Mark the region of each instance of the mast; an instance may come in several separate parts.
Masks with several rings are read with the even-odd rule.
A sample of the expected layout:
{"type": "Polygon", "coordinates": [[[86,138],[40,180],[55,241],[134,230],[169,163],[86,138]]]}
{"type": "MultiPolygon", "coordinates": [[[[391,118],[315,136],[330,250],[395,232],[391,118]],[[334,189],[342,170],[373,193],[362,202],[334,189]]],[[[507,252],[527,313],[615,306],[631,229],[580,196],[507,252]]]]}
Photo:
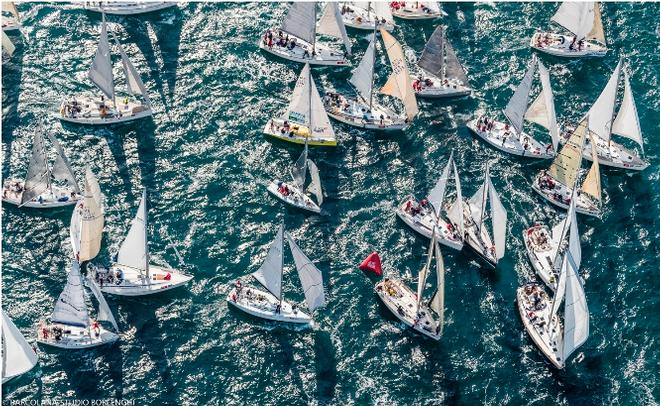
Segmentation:
{"type": "Polygon", "coordinates": [[[376,57],[375,59],[376,51],[376,42],[377,44],[376,38],[377,28],[376,30],[377,25],[378,24],[374,23],[374,33],[373,31],[374,39],[374,47],[372,59],[371,79],[370,94],[369,105],[369,109],[370,113],[372,110],[373,98],[374,74],[376,57]]]}
{"type": "MultiPolygon", "coordinates": [[[[314,11],[314,19],[313,30],[313,34],[312,39],[313,37],[312,48],[312,55],[310,55],[312,58],[315,52],[316,32],[316,11],[317,13],[316,6],[316,2],[313,3],[314,11]]],[[[311,77],[311,72],[310,75],[311,77]]]]}
{"type": "MultiPolygon", "coordinates": [[[[278,309],[277,313],[281,312],[281,307],[283,300],[283,290],[281,289],[282,285],[283,275],[283,243],[281,247],[279,270],[279,276],[280,296],[278,306],[279,311],[278,309]]],[[[282,233],[282,238],[283,240],[284,230],[284,222],[283,220],[281,225],[282,233]]],[[[278,237],[279,235],[279,230],[278,232],[278,237]]]]}
{"type": "Polygon", "coordinates": [[[483,192],[482,196],[482,200],[480,218],[479,230],[481,231],[483,226],[485,210],[486,199],[487,195],[487,190],[489,187],[488,183],[489,175],[489,164],[487,161],[485,175],[483,192]]]}
{"type": "Polygon", "coordinates": [[[440,79],[441,83],[444,80],[445,76],[444,68],[445,66],[445,55],[444,57],[445,43],[446,33],[444,29],[442,31],[442,36],[440,46],[440,60],[441,64],[440,71],[440,79]]]}
{"type": "Polygon", "coordinates": [[[149,251],[148,242],[147,227],[148,217],[147,200],[146,187],[143,191],[144,207],[144,236],[145,258],[145,270],[147,279],[149,284],[151,284],[149,268],[149,251]]]}

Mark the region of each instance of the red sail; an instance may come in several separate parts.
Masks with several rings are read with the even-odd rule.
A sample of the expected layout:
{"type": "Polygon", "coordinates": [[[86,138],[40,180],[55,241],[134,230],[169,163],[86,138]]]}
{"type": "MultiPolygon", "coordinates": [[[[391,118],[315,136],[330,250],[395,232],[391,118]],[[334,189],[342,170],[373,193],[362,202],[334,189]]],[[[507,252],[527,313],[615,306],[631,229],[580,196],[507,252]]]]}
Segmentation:
{"type": "Polygon", "coordinates": [[[383,275],[382,274],[381,261],[379,256],[377,252],[373,252],[360,264],[359,269],[365,271],[369,271],[374,273],[379,276],[383,275]]]}

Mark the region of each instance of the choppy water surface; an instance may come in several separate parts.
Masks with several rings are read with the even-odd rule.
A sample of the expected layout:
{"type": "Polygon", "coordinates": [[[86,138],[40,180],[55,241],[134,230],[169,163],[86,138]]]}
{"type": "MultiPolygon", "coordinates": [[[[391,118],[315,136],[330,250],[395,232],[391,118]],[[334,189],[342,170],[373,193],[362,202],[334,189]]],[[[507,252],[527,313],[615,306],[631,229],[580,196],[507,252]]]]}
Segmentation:
{"type": "MultiPolygon", "coordinates": [[[[524,332],[514,304],[516,287],[534,277],[524,251],[521,232],[534,221],[557,221],[559,212],[538,198],[529,187],[533,175],[549,164],[506,156],[473,139],[463,124],[477,112],[502,110],[522,76],[531,54],[527,40],[537,27],[547,27],[556,4],[490,3],[444,4],[448,36],[469,71],[474,97],[454,102],[420,102],[422,114],[407,133],[383,137],[335,123],[340,142],[336,149],[310,152],[319,167],[327,196],[322,216],[309,216],[285,209],[266,194],[265,181],[284,175],[301,149],[265,139],[260,132],[266,120],[284,109],[301,66],[264,55],[256,46],[258,34],[284,16],[285,4],[190,4],[142,17],[108,17],[109,22],[145,80],[157,112],[153,120],[115,129],[64,126],[49,116],[64,94],[91,89],[85,75],[97,43],[100,17],[66,4],[21,4],[27,39],[3,69],[2,130],[3,176],[24,176],[33,132],[41,125],[61,140],[79,177],[88,159],[107,198],[105,238],[99,261],[108,263],[127,231],[143,186],[150,193],[151,249],[155,260],[182,267],[196,276],[189,288],[146,299],[108,298],[123,334],[114,346],[79,353],[40,349],[40,365],[5,388],[5,399],[125,398],[141,404],[364,404],[477,404],[654,404],[658,398],[658,293],[660,192],[658,158],[659,4],[606,3],[603,7],[604,25],[612,52],[602,59],[571,61],[542,56],[551,73],[559,120],[577,119],[591,106],[622,53],[627,59],[651,166],[640,174],[603,169],[604,219],[580,217],[585,285],[591,316],[591,335],[562,372],[552,369],[524,332]],[[471,257],[443,248],[447,272],[445,337],[437,344],[405,330],[378,302],[372,288],[374,282],[355,267],[372,250],[380,251],[387,271],[403,275],[412,283],[423,262],[427,243],[395,219],[394,204],[410,192],[421,196],[430,189],[453,149],[467,196],[480,185],[486,161],[492,162],[491,175],[509,213],[508,252],[495,272],[480,269],[471,257]],[[298,330],[255,321],[227,307],[225,299],[233,280],[257,269],[281,221],[323,272],[329,305],[317,313],[314,329],[298,330]],[[180,265],[169,239],[184,259],[180,265]]],[[[33,340],[31,325],[49,313],[64,283],[69,253],[68,229],[70,210],[47,213],[4,207],[3,211],[3,305],[22,331],[33,340]]],[[[412,62],[434,29],[434,23],[401,23],[394,33],[412,62]]],[[[348,70],[314,69],[318,86],[347,90],[348,70]]],[[[288,253],[285,291],[289,298],[303,300],[288,253]]],[[[350,30],[356,65],[368,42],[368,33],[350,30]]],[[[380,84],[388,73],[383,52],[378,58],[380,84]]]]}

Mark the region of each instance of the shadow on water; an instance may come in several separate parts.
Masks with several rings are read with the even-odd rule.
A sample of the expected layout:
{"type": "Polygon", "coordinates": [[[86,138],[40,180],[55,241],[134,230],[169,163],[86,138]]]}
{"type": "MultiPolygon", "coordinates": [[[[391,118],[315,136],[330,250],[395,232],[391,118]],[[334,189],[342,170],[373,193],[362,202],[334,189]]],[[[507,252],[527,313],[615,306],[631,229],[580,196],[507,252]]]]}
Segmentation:
{"type": "Polygon", "coordinates": [[[317,394],[316,392],[317,401],[322,405],[331,403],[332,399],[334,398],[338,379],[336,353],[335,349],[331,340],[330,335],[327,331],[317,331],[314,335],[314,345],[317,394]]]}
{"type": "MultiPolygon", "coordinates": [[[[2,136],[1,134],[3,149],[2,153],[4,162],[2,169],[3,179],[13,175],[10,172],[11,159],[7,159],[12,151],[12,144],[15,138],[14,133],[16,129],[15,125],[20,125],[18,107],[21,91],[20,85],[22,80],[23,60],[25,45],[23,38],[12,34],[9,39],[15,44],[16,48],[13,55],[2,66],[2,136]]],[[[29,154],[25,156],[29,159],[29,154]]]]}

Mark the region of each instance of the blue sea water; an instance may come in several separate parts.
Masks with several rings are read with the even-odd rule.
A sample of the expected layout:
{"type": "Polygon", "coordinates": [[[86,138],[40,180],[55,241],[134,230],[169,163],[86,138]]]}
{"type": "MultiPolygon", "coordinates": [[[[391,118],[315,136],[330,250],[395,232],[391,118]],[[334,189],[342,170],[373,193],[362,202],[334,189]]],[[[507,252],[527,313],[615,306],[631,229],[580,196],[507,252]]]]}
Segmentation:
{"type": "MultiPolygon", "coordinates": [[[[267,119],[284,110],[301,66],[260,53],[256,43],[261,32],[282,20],[287,4],[253,3],[186,3],[165,11],[137,17],[107,17],[149,89],[157,113],[153,119],[122,127],[96,128],[64,125],[50,116],[64,95],[92,89],[86,76],[98,39],[100,16],[66,3],[20,3],[27,40],[16,38],[18,50],[2,70],[2,177],[25,175],[33,133],[41,126],[61,141],[79,178],[87,161],[96,172],[107,201],[104,245],[97,261],[108,264],[127,231],[144,187],[149,191],[150,247],[155,261],[181,267],[195,276],[188,288],[148,298],[107,298],[121,329],[121,340],[113,346],[73,353],[39,347],[40,364],[29,373],[3,386],[3,400],[125,399],[152,405],[279,404],[491,404],[649,405],[658,403],[659,271],[660,169],[658,165],[659,3],[605,3],[601,9],[610,51],[603,59],[571,60],[540,56],[550,70],[559,121],[579,119],[597,97],[622,54],[627,62],[651,166],[639,174],[601,168],[605,208],[602,220],[579,216],[586,293],[590,311],[590,337],[560,372],[550,366],[525,333],[514,304],[516,287],[536,278],[524,252],[521,232],[535,221],[554,223],[564,214],[540,199],[529,189],[532,176],[550,164],[505,155],[474,139],[463,124],[479,113],[504,109],[532,54],[527,41],[536,28],[547,28],[557,3],[444,3],[448,37],[468,71],[475,95],[462,101],[420,101],[421,114],[408,132],[383,136],[334,123],[340,141],[336,149],[314,149],[309,153],[319,167],[327,197],[320,217],[286,209],[266,194],[265,185],[271,178],[287,176],[289,164],[300,154],[300,147],[271,142],[260,133],[267,119]],[[355,268],[373,249],[381,253],[386,272],[402,276],[412,285],[424,261],[427,242],[395,219],[394,205],[410,192],[422,197],[433,185],[452,150],[459,166],[465,196],[479,188],[487,161],[508,216],[507,252],[496,271],[483,270],[471,256],[443,248],[447,271],[445,335],[437,344],[405,329],[379,302],[373,291],[374,280],[355,268]],[[234,280],[256,270],[281,222],[324,274],[328,305],[315,314],[315,327],[301,330],[253,320],[227,306],[225,298],[234,280]]],[[[68,234],[70,211],[41,212],[2,206],[2,305],[24,334],[34,342],[34,323],[48,315],[64,284],[70,253],[68,234]]],[[[411,62],[420,53],[436,24],[400,22],[393,35],[402,43],[411,62]]],[[[318,87],[348,91],[349,69],[314,68],[318,87]]],[[[303,300],[290,255],[286,254],[285,293],[294,300],[303,300]]],[[[353,43],[355,66],[368,43],[368,32],[348,30],[353,43]]],[[[386,55],[378,53],[378,83],[383,84],[388,71],[386,55]]]]}

